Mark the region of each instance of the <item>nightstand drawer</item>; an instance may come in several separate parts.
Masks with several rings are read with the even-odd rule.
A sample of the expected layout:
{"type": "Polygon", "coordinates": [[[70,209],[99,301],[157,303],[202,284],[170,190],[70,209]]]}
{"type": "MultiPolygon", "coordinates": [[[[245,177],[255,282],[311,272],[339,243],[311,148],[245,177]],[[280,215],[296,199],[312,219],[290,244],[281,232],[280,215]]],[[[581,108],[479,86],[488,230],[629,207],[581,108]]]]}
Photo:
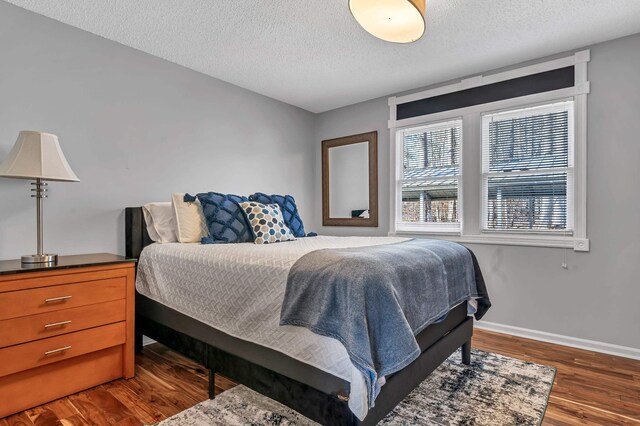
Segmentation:
{"type": "Polygon", "coordinates": [[[98,303],[126,298],[126,277],[114,278],[73,284],[61,285],[0,293],[0,320],[21,317],[98,303]]]}
{"type": "MultiPolygon", "coordinates": [[[[80,391],[122,377],[123,353],[121,347],[114,347],[30,370],[0,378],[0,418],[80,391]]],[[[44,419],[39,419],[39,424],[44,419]]]]}
{"type": "Polygon", "coordinates": [[[121,322],[104,326],[44,339],[0,349],[0,377],[64,360],[114,346],[125,344],[126,339],[125,322],[121,322]]]}
{"type": "Polygon", "coordinates": [[[0,348],[77,331],[126,320],[126,300],[122,299],[113,301],[39,314],[0,321],[0,348]]]}

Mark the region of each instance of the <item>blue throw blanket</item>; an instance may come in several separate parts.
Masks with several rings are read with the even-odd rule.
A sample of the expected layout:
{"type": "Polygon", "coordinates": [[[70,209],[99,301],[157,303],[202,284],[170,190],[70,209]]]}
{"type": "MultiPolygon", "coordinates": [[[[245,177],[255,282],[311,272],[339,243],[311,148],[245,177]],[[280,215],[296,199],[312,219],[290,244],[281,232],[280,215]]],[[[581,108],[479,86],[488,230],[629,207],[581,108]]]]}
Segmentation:
{"type": "Polygon", "coordinates": [[[299,259],[290,270],[285,296],[282,307],[280,324],[306,327],[315,333],[337,339],[344,345],[353,364],[363,373],[367,384],[370,409],[380,390],[379,378],[396,372],[408,365],[421,354],[415,335],[444,316],[456,305],[470,299],[487,298],[481,304],[483,311],[490,306],[483,280],[479,289],[476,283],[477,264],[469,250],[459,244],[440,240],[416,239],[394,244],[344,249],[327,249],[311,252],[299,259]]]}

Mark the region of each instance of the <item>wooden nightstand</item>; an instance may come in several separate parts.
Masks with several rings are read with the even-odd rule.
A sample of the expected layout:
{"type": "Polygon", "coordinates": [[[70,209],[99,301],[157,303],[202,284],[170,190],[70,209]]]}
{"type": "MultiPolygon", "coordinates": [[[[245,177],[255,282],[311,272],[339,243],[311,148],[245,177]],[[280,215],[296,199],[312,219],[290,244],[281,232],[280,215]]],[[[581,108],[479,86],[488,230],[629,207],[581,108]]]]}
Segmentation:
{"type": "Polygon", "coordinates": [[[60,257],[56,266],[23,268],[20,261],[0,261],[0,418],[121,377],[130,378],[134,376],[134,317],[135,295],[135,260],[109,254],[92,254],[60,257]]]}

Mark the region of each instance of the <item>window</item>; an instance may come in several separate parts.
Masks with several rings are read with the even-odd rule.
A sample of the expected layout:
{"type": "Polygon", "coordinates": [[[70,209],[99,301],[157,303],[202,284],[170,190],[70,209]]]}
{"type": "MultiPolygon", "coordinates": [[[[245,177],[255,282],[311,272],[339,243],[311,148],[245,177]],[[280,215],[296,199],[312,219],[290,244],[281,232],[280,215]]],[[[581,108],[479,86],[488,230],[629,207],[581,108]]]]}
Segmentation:
{"type": "Polygon", "coordinates": [[[573,248],[577,251],[590,251],[587,236],[587,99],[590,87],[587,75],[590,52],[586,50],[571,55],[504,71],[476,76],[418,92],[389,98],[389,120],[391,151],[391,200],[389,234],[438,238],[467,243],[573,248]]]}
{"type": "Polygon", "coordinates": [[[399,179],[401,202],[401,223],[428,226],[434,231],[449,231],[459,229],[459,195],[460,157],[462,141],[462,120],[455,120],[442,123],[404,129],[399,132],[402,148],[403,165],[399,179]]]}
{"type": "Polygon", "coordinates": [[[547,105],[482,115],[483,193],[483,230],[520,231],[561,231],[568,234],[572,229],[573,147],[573,100],[547,105]]]}

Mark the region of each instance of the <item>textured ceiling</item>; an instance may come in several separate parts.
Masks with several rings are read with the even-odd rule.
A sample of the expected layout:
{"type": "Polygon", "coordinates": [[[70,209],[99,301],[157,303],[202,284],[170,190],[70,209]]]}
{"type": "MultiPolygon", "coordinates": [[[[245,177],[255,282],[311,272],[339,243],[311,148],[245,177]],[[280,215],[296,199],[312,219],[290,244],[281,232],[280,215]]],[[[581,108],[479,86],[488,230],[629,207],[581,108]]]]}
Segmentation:
{"type": "Polygon", "coordinates": [[[427,0],[427,32],[420,41],[409,45],[390,44],[376,39],[360,28],[350,14],[347,0],[112,0],[98,1],[76,0],[9,0],[13,4],[251,90],[315,112],[320,112],[346,105],[544,56],[635,33],[640,32],[640,0],[427,0]]]}

